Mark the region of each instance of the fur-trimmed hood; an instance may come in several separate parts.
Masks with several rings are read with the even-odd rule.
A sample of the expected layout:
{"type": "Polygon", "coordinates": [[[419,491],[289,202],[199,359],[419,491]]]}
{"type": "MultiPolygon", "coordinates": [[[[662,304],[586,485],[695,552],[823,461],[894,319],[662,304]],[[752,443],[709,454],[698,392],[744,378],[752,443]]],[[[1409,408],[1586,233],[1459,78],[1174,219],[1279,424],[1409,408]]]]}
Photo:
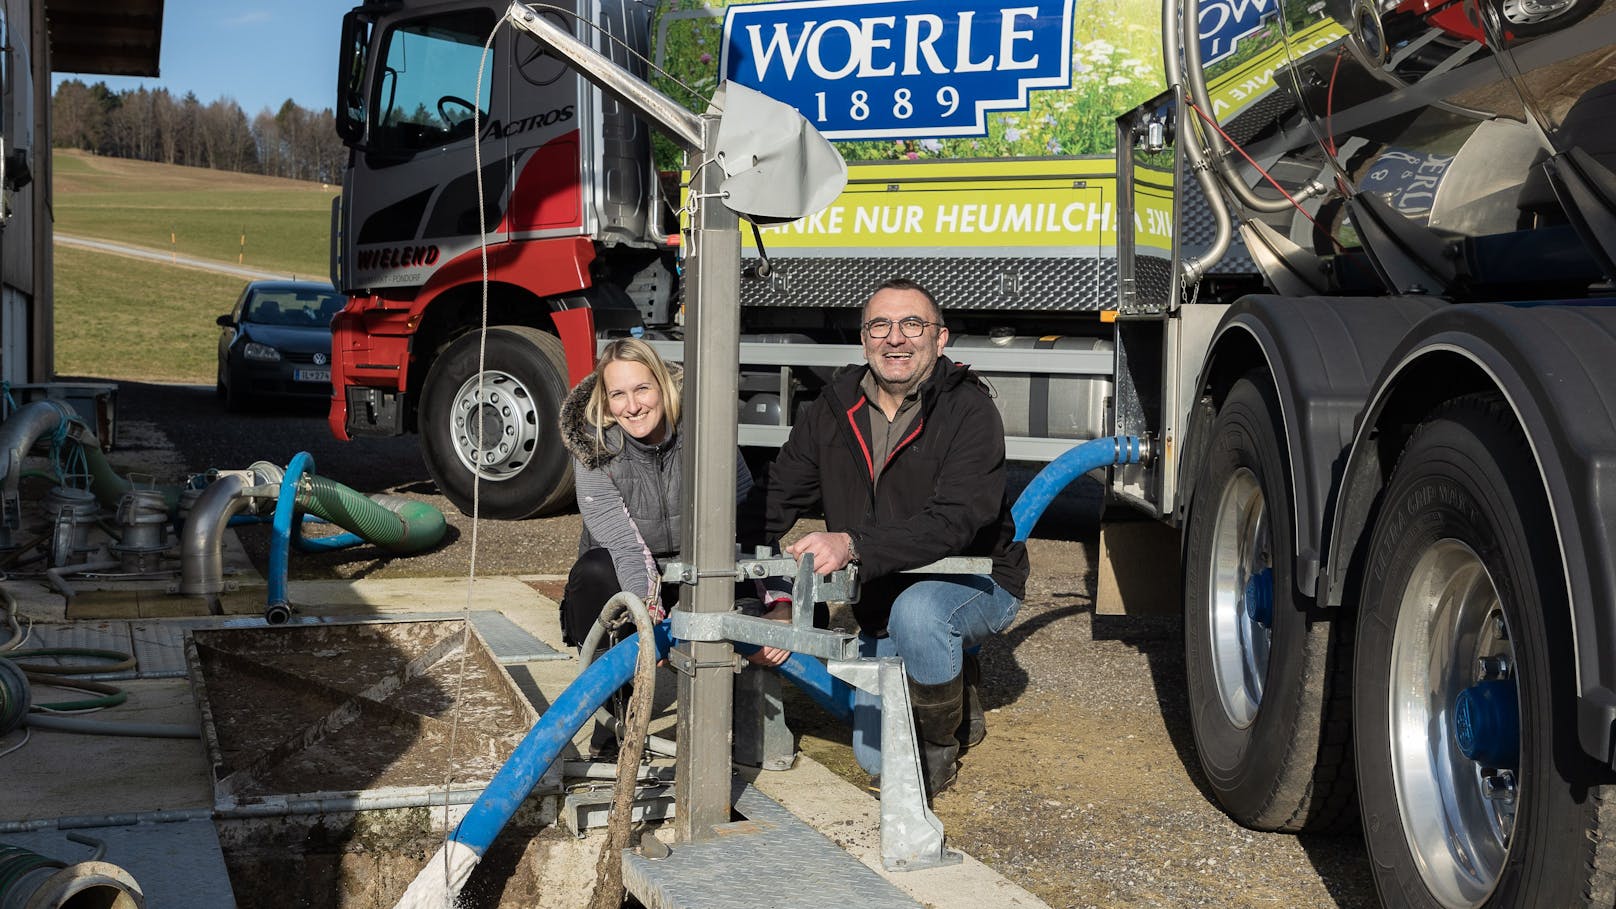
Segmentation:
{"type": "MultiPolygon", "coordinates": [[[[583,466],[590,469],[598,469],[615,458],[622,448],[627,438],[620,426],[614,425],[606,428],[603,435],[606,446],[605,451],[597,446],[595,428],[586,418],[588,401],[597,380],[595,373],[583,377],[565,398],[559,412],[559,429],[564,447],[583,466]]],[[[674,386],[682,389],[682,365],[670,362],[666,364],[674,386]]]]}

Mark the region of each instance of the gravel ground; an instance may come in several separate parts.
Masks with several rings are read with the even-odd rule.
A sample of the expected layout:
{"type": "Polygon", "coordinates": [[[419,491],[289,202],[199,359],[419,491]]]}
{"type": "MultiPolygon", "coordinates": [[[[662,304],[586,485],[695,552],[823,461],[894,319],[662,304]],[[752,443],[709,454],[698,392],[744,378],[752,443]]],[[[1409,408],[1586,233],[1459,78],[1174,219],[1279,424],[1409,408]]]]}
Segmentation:
{"type": "MultiPolygon", "coordinates": [[[[966,756],[959,782],[935,803],[952,841],[1057,907],[1312,907],[1376,905],[1367,862],[1358,835],[1292,837],[1252,832],[1235,825],[1216,809],[1203,789],[1183,694],[1182,641],[1177,620],[1094,616],[1093,599],[1099,496],[1091,483],[1059,498],[1031,544],[1033,575],[1026,603],[1014,626],[984,648],[985,700],[989,710],[989,738],[966,756]]],[[[474,564],[477,575],[563,575],[576,555],[577,514],[524,522],[470,521],[439,496],[421,464],[415,437],[339,443],[329,435],[322,407],[285,407],[247,415],[225,414],[210,388],[125,382],[118,398],[119,448],[113,462],[169,482],[206,467],[239,468],[261,459],[284,465],[300,450],[313,454],[318,473],[364,492],[392,492],[418,497],[443,509],[451,524],[444,544],[432,552],[395,559],[369,547],[292,558],[296,577],[465,576],[474,564]]],[[[844,730],[827,727],[813,708],[789,708],[805,751],[852,780],[863,781],[850,759],[844,730]]],[[[241,536],[261,568],[265,564],[267,530],[248,528],[241,536]]],[[[1020,467],[1015,478],[1024,485],[1036,468],[1020,467]]]]}

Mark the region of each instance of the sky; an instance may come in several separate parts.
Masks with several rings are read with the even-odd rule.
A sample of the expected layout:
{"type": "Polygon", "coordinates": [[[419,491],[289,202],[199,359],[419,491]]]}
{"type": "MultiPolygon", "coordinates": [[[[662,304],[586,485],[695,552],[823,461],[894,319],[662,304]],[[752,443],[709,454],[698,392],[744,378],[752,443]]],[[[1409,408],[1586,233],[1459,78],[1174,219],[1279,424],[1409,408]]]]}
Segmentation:
{"type": "Polygon", "coordinates": [[[195,0],[165,0],[158,78],[111,77],[92,74],[55,74],[54,85],[75,77],[88,84],[105,81],[112,90],[167,88],[177,99],[192,91],[204,106],[226,96],[235,99],[250,120],[266,107],[273,113],[289,98],[306,109],[319,110],[334,106],[338,48],[342,16],[359,0],[195,0]]]}

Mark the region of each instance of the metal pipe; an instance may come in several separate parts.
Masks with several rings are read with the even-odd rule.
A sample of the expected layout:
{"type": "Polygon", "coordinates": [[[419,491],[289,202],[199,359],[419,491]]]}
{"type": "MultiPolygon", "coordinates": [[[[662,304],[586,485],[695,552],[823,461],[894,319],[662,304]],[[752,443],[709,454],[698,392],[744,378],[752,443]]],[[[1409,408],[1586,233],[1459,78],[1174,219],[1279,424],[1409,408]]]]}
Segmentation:
{"type": "Polygon", "coordinates": [[[51,402],[39,401],[24,406],[18,410],[0,426],[0,476],[3,476],[5,494],[8,498],[17,496],[22,464],[28,452],[40,438],[58,429],[64,419],[63,408],[51,402]]]}
{"type": "Polygon", "coordinates": [[[47,568],[45,574],[50,583],[69,602],[77,593],[66,581],[65,575],[109,570],[123,566],[121,560],[113,559],[47,568]]]}
{"type": "MultiPolygon", "coordinates": [[[[1242,179],[1231,163],[1231,149],[1217,130],[1208,128],[1205,135],[1207,158],[1221,179],[1242,206],[1255,212],[1272,213],[1286,211],[1292,208],[1291,200],[1285,198],[1268,199],[1258,196],[1242,179]]],[[[1189,39],[1180,42],[1184,53],[1184,80],[1195,105],[1209,118],[1215,119],[1215,113],[1206,86],[1199,42],[1198,2],[1182,2],[1180,8],[1180,29],[1189,39]]],[[[1326,189],[1315,181],[1294,196],[1299,201],[1320,194],[1326,189]]],[[[1193,124],[1198,129],[1202,125],[1199,117],[1191,117],[1193,124]]]]}
{"type": "Polygon", "coordinates": [[[187,596],[216,596],[224,590],[222,541],[231,518],[250,504],[250,499],[243,494],[248,485],[240,474],[223,474],[206,488],[192,509],[181,534],[181,575],[178,592],[187,596]]]}
{"type": "MultiPolygon", "coordinates": [[[[1190,172],[1200,185],[1211,211],[1215,232],[1211,245],[1198,256],[1179,256],[1181,279],[1188,284],[1195,284],[1225,255],[1232,239],[1232,229],[1227,204],[1205,154],[1199,143],[1199,121],[1182,101],[1185,77],[1178,55],[1181,43],[1179,0],[1163,0],[1162,17],[1162,55],[1168,87],[1179,89],[1180,99],[1177,136],[1190,172]]],[[[1182,0],[1186,7],[1198,9],[1198,4],[1190,0],[1182,0]]],[[[1193,39],[1198,41],[1198,27],[1193,39]]]]}
{"type": "Polygon", "coordinates": [[[31,832],[53,828],[59,830],[127,826],[143,823],[164,823],[213,818],[213,810],[205,808],[160,810],[147,812],[128,812],[0,822],[0,835],[31,832]]]}

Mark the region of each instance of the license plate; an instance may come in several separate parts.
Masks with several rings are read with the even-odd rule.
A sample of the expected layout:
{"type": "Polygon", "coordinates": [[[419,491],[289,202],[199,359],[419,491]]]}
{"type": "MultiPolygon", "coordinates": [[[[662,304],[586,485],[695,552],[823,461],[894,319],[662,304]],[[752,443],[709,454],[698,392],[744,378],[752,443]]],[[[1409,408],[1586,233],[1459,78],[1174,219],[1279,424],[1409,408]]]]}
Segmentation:
{"type": "Polygon", "coordinates": [[[294,371],[294,378],[297,381],[312,382],[329,382],[331,377],[329,369],[299,369],[294,371]]]}

